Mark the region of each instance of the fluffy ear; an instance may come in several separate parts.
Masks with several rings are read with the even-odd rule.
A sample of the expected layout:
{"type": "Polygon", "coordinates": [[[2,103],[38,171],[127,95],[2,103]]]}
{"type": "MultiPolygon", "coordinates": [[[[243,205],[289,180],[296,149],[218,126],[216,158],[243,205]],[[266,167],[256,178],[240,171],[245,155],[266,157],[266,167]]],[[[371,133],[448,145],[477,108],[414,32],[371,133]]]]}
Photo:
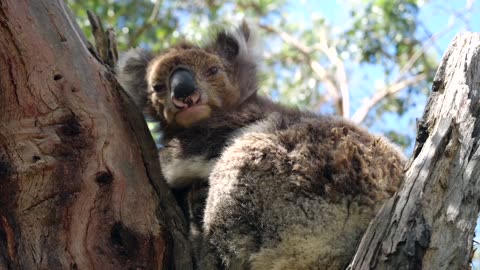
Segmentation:
{"type": "Polygon", "coordinates": [[[247,23],[244,21],[240,26],[233,31],[228,31],[224,30],[217,33],[216,37],[212,46],[217,53],[221,56],[230,61],[234,61],[235,59],[240,57],[253,58],[255,53],[255,45],[254,43],[255,39],[247,23]]]}
{"type": "Polygon", "coordinates": [[[151,52],[140,48],[136,48],[128,51],[122,55],[121,55],[117,65],[117,79],[122,86],[131,97],[139,108],[144,111],[147,106],[147,96],[148,84],[146,79],[147,67],[154,56],[151,52]]]}
{"type": "Polygon", "coordinates": [[[233,68],[233,78],[241,92],[241,98],[240,102],[242,102],[257,91],[257,60],[261,57],[256,43],[257,41],[255,36],[248,24],[244,21],[238,28],[231,32],[223,31],[218,33],[212,46],[216,53],[226,60],[233,68]]]}

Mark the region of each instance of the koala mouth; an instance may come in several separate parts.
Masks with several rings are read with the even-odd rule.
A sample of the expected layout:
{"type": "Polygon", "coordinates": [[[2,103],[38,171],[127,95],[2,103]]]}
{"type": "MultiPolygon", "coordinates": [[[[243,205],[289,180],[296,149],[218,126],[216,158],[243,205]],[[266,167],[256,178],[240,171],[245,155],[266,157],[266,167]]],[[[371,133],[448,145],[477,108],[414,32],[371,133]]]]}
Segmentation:
{"type": "Polygon", "coordinates": [[[173,97],[172,101],[174,105],[179,111],[175,115],[175,120],[180,126],[184,127],[188,127],[199,121],[209,118],[211,113],[211,109],[209,105],[202,102],[202,95],[200,91],[196,90],[193,94],[181,100],[177,98],[173,97]]]}
{"type": "Polygon", "coordinates": [[[182,110],[188,109],[189,108],[200,103],[201,99],[201,94],[199,90],[196,90],[192,93],[193,94],[182,99],[179,99],[175,97],[172,97],[172,101],[176,108],[182,110]]]}

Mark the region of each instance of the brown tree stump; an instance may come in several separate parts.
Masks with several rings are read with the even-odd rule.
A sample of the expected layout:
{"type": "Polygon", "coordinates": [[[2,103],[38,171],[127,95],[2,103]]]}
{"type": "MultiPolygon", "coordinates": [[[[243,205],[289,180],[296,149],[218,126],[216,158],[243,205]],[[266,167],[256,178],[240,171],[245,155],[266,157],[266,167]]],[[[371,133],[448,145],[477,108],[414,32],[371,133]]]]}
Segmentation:
{"type": "Polygon", "coordinates": [[[89,45],[63,0],[0,0],[0,269],[192,269],[191,252],[187,237],[186,222],[161,176],[153,142],[141,115],[122,91],[111,73],[92,53],[89,45]]]}

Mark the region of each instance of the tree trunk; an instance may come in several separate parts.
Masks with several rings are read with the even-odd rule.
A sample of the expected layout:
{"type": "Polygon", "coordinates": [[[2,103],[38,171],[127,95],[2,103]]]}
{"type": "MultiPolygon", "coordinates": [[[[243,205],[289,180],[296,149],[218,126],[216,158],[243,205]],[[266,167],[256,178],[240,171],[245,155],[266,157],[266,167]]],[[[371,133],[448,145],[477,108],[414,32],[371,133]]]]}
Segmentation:
{"type": "Polygon", "coordinates": [[[186,222],[161,176],[153,142],[141,115],[122,91],[109,70],[97,59],[63,0],[0,0],[0,269],[192,269],[186,222]]]}
{"type": "Polygon", "coordinates": [[[407,167],[405,182],[399,192],[382,209],[365,234],[350,267],[356,269],[469,269],[474,232],[479,210],[480,188],[480,153],[478,144],[480,132],[480,53],[480,34],[466,33],[456,36],[444,56],[433,83],[432,91],[423,118],[419,121],[417,140],[413,156],[407,167]]]}

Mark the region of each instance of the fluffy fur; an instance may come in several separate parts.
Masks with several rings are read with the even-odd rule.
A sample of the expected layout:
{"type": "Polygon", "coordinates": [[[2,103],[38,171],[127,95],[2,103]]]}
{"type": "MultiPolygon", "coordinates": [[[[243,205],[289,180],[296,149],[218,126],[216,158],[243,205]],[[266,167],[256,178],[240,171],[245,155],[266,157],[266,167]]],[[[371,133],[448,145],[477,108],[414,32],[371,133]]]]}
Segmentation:
{"type": "Polygon", "coordinates": [[[213,42],[203,47],[183,43],[154,57],[149,53],[136,51],[128,54],[119,69],[120,81],[141,107],[152,114],[161,122],[165,148],[159,152],[164,175],[176,194],[180,204],[190,218],[198,269],[342,269],[348,264],[363,233],[383,202],[395,192],[403,177],[403,157],[392,144],[343,119],[327,116],[320,116],[279,105],[257,95],[256,64],[257,55],[252,47],[252,33],[244,23],[237,31],[218,33],[213,42]],[[186,109],[174,105],[169,82],[172,72],[179,67],[192,71],[200,100],[186,109]]]}

